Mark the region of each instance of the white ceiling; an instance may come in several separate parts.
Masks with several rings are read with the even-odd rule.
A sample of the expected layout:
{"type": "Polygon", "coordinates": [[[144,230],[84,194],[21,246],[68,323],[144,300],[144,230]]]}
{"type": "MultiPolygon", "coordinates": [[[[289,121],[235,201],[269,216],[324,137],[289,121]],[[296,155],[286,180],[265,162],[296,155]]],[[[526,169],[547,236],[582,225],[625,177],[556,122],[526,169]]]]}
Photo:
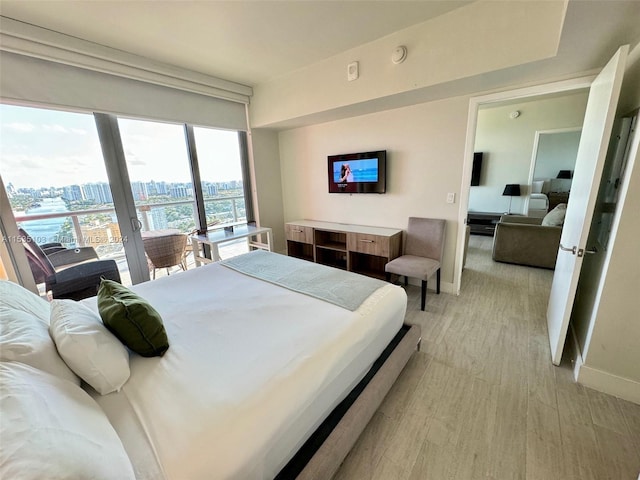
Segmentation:
{"type": "Polygon", "coordinates": [[[451,0],[395,1],[204,1],[182,0],[156,1],[142,0],[84,0],[80,1],[58,0],[0,0],[0,15],[172,65],[251,86],[267,81],[413,25],[444,14],[472,2],[451,0]]]}

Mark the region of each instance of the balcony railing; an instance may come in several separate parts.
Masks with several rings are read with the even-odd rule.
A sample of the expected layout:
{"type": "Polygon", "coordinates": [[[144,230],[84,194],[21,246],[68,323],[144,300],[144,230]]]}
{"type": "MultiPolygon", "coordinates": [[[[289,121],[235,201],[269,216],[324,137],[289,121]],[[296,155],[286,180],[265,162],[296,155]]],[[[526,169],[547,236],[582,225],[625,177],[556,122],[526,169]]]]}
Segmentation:
{"type": "MultiPolygon", "coordinates": [[[[53,241],[58,241],[69,247],[82,246],[93,246],[101,256],[106,254],[110,256],[116,253],[122,253],[122,239],[116,237],[120,234],[110,237],[106,236],[102,237],[87,235],[90,230],[98,226],[81,223],[80,217],[91,215],[111,215],[113,219],[113,224],[117,225],[114,207],[89,209],[50,213],[20,215],[15,217],[16,223],[23,223],[54,219],[70,218],[72,225],[72,238],[57,238],[53,241]],[[114,252],[109,246],[121,245],[114,252]]],[[[178,228],[187,234],[195,228],[195,205],[193,200],[184,200],[140,205],[136,206],[138,217],[142,225],[142,231],[146,231],[164,228],[178,228]],[[191,216],[181,216],[177,221],[170,221],[165,218],[154,216],[154,211],[162,210],[168,207],[188,206],[192,207],[191,216]],[[175,224],[180,222],[184,226],[186,220],[189,228],[180,228],[175,224]]],[[[235,223],[247,219],[239,216],[238,203],[244,204],[244,197],[240,195],[226,197],[205,199],[205,205],[226,202],[231,202],[231,207],[229,211],[220,212],[215,215],[221,226],[228,223],[235,223]]],[[[37,243],[43,243],[50,240],[34,238],[37,243]]],[[[29,230],[27,224],[24,229],[29,230]]]]}

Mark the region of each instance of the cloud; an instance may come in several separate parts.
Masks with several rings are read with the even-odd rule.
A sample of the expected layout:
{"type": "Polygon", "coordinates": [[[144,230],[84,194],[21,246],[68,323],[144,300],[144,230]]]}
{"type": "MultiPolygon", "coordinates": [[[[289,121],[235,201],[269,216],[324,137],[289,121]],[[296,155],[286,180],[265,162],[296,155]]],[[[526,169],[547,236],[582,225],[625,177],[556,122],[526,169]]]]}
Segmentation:
{"type": "Polygon", "coordinates": [[[43,124],[42,126],[45,131],[61,133],[70,133],[70,131],[65,127],[61,125],[57,124],[51,124],[53,125],[47,124],[43,124]]]}
{"type": "Polygon", "coordinates": [[[70,132],[79,135],[86,135],[88,132],[86,130],[77,128],[72,128],[71,127],[70,132]]]}
{"type": "Polygon", "coordinates": [[[14,123],[9,123],[3,124],[3,127],[7,128],[16,132],[23,133],[28,133],[34,131],[36,128],[34,124],[28,123],[12,122],[14,123]]]}

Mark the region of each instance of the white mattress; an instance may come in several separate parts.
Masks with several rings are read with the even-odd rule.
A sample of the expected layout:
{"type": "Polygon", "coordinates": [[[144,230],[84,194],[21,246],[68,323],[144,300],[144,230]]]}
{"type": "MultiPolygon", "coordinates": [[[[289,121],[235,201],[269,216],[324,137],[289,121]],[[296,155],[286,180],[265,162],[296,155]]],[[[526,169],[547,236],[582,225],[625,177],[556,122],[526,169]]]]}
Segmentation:
{"type": "Polygon", "coordinates": [[[269,479],[275,476],[328,414],[359,381],[402,325],[407,297],[401,288],[387,285],[374,292],[355,312],[242,274],[216,263],[133,287],[159,311],[163,318],[171,346],[163,358],[145,358],[131,354],[131,377],[120,392],[104,396],[92,394],[107,414],[123,442],[139,479],[269,479]]]}

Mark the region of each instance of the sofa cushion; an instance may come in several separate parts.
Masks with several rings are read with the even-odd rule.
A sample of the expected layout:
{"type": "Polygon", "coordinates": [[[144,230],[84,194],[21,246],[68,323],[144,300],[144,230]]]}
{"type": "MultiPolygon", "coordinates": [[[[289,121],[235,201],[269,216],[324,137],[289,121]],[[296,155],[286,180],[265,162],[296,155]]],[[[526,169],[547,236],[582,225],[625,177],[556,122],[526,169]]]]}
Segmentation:
{"type": "Polygon", "coordinates": [[[541,225],[544,226],[562,226],[565,219],[567,204],[559,204],[543,218],[541,225]]]}

